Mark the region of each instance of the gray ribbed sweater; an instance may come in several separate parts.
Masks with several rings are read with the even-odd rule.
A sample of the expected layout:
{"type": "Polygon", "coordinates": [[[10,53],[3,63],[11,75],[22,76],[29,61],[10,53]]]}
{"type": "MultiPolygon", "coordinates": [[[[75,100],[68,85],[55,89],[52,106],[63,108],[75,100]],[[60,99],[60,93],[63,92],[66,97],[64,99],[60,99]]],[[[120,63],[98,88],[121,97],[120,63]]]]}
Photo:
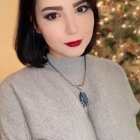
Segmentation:
{"type": "MultiPolygon", "coordinates": [[[[88,113],[86,113],[79,100],[78,89],[72,86],[66,81],[47,64],[46,64],[45,68],[25,68],[9,76],[0,86],[0,131],[2,136],[2,140],[140,140],[140,133],[136,125],[135,115],[140,110],[140,106],[135,99],[127,80],[126,75],[120,67],[112,62],[104,59],[100,59],[86,54],[87,64],[87,70],[85,82],[82,88],[86,93],[89,99],[88,113]]],[[[64,58],[59,58],[57,59],[50,55],[48,55],[48,60],[72,82],[72,83],[77,85],[81,83],[83,79],[84,67],[84,57],[64,58]]]]}

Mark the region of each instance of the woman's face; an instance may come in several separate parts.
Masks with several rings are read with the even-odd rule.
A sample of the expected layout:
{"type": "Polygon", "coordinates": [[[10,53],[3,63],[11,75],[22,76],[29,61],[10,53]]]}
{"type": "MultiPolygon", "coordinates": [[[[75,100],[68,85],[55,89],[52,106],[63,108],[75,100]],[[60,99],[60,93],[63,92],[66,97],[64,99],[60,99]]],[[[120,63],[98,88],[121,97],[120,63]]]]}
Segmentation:
{"type": "Polygon", "coordinates": [[[54,56],[57,57],[71,57],[78,56],[82,55],[90,41],[93,33],[94,23],[94,16],[92,11],[89,7],[88,3],[84,0],[36,0],[35,14],[36,14],[37,27],[36,28],[37,32],[42,34],[45,40],[49,46],[49,53],[54,56]],[[69,43],[69,42],[73,42],[74,43],[69,43]],[[69,44],[64,44],[67,43],[69,44]]]}

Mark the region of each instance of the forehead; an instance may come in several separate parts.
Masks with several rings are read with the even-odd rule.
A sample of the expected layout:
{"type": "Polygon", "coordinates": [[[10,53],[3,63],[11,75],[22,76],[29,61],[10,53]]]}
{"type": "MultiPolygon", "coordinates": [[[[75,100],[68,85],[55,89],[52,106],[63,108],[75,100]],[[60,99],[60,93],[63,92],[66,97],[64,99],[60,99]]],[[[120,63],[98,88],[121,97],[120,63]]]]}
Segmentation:
{"type": "Polygon", "coordinates": [[[86,0],[36,0],[36,6],[42,7],[47,6],[61,6],[72,5],[75,6],[73,5],[78,4],[88,1],[86,0]]]}

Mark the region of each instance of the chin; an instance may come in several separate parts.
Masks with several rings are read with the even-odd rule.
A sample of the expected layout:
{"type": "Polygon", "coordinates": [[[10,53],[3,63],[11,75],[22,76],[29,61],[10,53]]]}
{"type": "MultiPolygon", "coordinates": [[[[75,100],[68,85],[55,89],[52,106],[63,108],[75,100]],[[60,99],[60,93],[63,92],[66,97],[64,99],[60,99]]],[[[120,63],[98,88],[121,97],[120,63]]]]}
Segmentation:
{"type": "Polygon", "coordinates": [[[84,52],[86,50],[80,50],[82,51],[77,51],[76,53],[76,51],[71,53],[70,55],[70,53],[66,56],[69,57],[76,57],[81,56],[84,52]]]}

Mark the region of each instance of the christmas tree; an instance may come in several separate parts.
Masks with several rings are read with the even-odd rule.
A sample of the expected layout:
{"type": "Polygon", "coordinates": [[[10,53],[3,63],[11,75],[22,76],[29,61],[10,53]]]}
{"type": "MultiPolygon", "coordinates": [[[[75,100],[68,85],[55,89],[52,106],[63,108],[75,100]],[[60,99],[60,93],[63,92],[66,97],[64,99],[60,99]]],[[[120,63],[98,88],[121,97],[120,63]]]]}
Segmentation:
{"type": "MultiPolygon", "coordinates": [[[[91,54],[92,54],[99,57],[103,57],[111,60],[121,65],[124,69],[128,77],[130,84],[135,95],[138,101],[140,101],[140,0],[98,0],[98,5],[100,16],[100,31],[98,32],[99,38],[96,45],[92,51],[91,54]]],[[[137,124],[140,130],[140,112],[137,116],[137,124]]]]}

